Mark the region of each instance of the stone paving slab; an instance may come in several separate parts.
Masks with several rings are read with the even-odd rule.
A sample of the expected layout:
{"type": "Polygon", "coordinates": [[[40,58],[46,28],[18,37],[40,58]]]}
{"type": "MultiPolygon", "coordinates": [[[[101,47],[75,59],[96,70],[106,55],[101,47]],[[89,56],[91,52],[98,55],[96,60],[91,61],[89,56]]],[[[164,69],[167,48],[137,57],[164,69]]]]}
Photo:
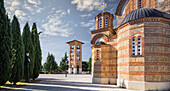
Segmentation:
{"type": "Polygon", "coordinates": [[[53,91],[131,91],[129,90],[125,90],[127,89],[117,87],[116,85],[108,85],[96,84],[92,84],[91,81],[91,75],[83,74],[75,74],[77,75],[72,74],[68,74],[66,78],[65,75],[66,74],[40,74],[39,78],[37,78],[43,81],[41,81],[36,83],[32,83],[26,86],[20,87],[22,88],[17,88],[14,90],[12,91],[26,91],[24,90],[31,91],[50,91],[48,90],[53,91]]]}

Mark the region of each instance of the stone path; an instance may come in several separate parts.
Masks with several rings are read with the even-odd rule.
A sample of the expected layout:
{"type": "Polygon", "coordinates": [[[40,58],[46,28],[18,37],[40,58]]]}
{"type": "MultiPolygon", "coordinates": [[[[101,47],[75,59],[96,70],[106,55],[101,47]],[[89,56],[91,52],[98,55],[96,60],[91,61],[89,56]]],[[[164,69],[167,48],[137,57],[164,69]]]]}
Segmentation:
{"type": "Polygon", "coordinates": [[[127,91],[126,89],[117,87],[116,85],[108,85],[96,84],[92,84],[91,81],[91,76],[89,75],[76,74],[76,75],[71,74],[70,76],[70,74],[66,77],[65,78],[65,74],[41,74],[38,79],[43,80],[41,81],[36,83],[32,83],[26,86],[20,87],[22,88],[17,88],[14,90],[12,91],[26,91],[24,90],[31,91],[48,91],[46,90],[55,91],[127,91]]]}

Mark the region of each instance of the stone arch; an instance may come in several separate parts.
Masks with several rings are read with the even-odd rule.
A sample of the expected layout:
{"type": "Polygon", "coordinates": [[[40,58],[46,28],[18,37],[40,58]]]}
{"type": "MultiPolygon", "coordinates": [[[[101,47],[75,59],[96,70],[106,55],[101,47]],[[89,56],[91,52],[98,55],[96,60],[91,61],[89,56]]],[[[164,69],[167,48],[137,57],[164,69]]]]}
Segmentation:
{"type": "Polygon", "coordinates": [[[121,16],[122,10],[127,1],[130,1],[128,0],[121,0],[118,5],[116,11],[115,15],[121,16]]]}
{"type": "Polygon", "coordinates": [[[107,44],[108,39],[107,35],[103,34],[98,34],[94,36],[91,41],[91,44],[94,45],[96,40],[99,38],[105,39],[104,40],[105,44],[107,44]]]}

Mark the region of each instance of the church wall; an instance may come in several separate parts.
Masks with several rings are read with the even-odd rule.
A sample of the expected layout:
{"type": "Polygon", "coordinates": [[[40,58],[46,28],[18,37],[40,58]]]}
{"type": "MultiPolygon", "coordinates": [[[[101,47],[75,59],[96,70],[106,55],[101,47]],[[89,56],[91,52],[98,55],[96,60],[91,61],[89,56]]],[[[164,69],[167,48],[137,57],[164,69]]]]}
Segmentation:
{"type": "Polygon", "coordinates": [[[144,81],[144,72],[145,68],[144,63],[145,59],[143,55],[144,55],[144,35],[143,37],[144,29],[144,24],[142,23],[137,23],[139,24],[135,24],[129,25],[131,24],[124,25],[124,28],[121,28],[121,26],[118,30],[118,82],[118,86],[120,86],[128,88],[129,84],[128,85],[128,81],[144,81]],[[134,56],[134,58],[131,54],[131,38],[136,34],[140,34],[138,35],[142,37],[142,56],[134,56]]]}
{"type": "Polygon", "coordinates": [[[138,24],[134,24],[130,26],[129,35],[130,35],[129,38],[129,50],[130,48],[129,52],[130,56],[129,63],[129,81],[144,81],[144,59],[145,61],[144,56],[144,35],[143,37],[144,31],[144,24],[142,23],[136,23],[138,24]],[[131,42],[132,36],[133,38],[135,34],[139,34],[137,35],[142,37],[142,42],[141,40],[142,44],[141,46],[142,48],[141,50],[142,52],[140,56],[132,56],[131,51],[132,51],[131,48],[131,42]]]}
{"type": "MultiPolygon", "coordinates": [[[[117,62],[118,64],[118,69],[117,67],[118,71],[118,81],[120,81],[129,80],[128,75],[129,71],[129,67],[127,61],[128,63],[129,61],[129,46],[128,48],[129,42],[129,37],[128,39],[129,35],[129,33],[128,29],[129,31],[129,26],[125,27],[119,30],[119,28],[117,33],[118,37],[118,40],[117,38],[118,43],[117,47],[118,51],[118,56],[117,54],[118,58],[117,62]],[[127,63],[127,65],[121,65],[125,63],[126,63],[127,63]]],[[[119,85],[119,82],[118,83],[119,85]]]]}
{"type": "Polygon", "coordinates": [[[95,83],[110,84],[116,84],[117,70],[117,66],[116,68],[117,62],[117,58],[116,60],[117,56],[116,58],[117,53],[115,52],[117,52],[115,48],[109,45],[96,45],[92,50],[92,72],[93,82],[95,83]],[[96,51],[99,50],[99,54],[100,54],[98,61],[96,58],[96,51]]]}
{"type": "Polygon", "coordinates": [[[101,48],[101,77],[104,78],[108,78],[109,76],[109,70],[110,72],[109,67],[110,64],[109,59],[109,48],[110,50],[109,46],[105,45],[102,45],[101,48]]]}
{"type": "Polygon", "coordinates": [[[99,54],[101,52],[101,48],[97,47],[93,47],[92,52],[92,70],[91,74],[92,72],[92,77],[101,77],[101,60],[100,62],[101,55],[99,55],[99,59],[97,60],[96,56],[97,58],[97,52],[95,51],[99,50],[99,54]]]}
{"type": "Polygon", "coordinates": [[[118,28],[118,33],[117,31],[118,37],[118,78],[117,85],[122,87],[126,87],[128,89],[140,89],[147,90],[151,89],[155,90],[160,89],[166,89],[170,88],[169,86],[170,76],[170,70],[169,72],[170,66],[170,38],[170,27],[169,23],[170,21],[168,19],[160,18],[146,18],[127,23],[122,26],[118,28]],[[132,56],[131,53],[131,40],[135,34],[140,34],[136,36],[141,36],[142,40],[141,45],[142,49],[141,55],[137,56],[132,56]],[[126,45],[130,46],[127,49],[126,45]],[[126,51],[130,51],[127,54],[126,51]],[[142,21],[144,23],[139,23],[142,21]],[[128,41],[127,45],[126,41],[128,41]],[[129,40],[126,39],[128,38],[129,40]]]}
{"type": "Polygon", "coordinates": [[[151,22],[147,23],[144,23],[146,24],[144,25],[148,27],[145,27],[145,57],[146,58],[145,63],[145,81],[170,81],[170,62],[170,28],[169,24],[167,24],[156,22],[151,22]]]}

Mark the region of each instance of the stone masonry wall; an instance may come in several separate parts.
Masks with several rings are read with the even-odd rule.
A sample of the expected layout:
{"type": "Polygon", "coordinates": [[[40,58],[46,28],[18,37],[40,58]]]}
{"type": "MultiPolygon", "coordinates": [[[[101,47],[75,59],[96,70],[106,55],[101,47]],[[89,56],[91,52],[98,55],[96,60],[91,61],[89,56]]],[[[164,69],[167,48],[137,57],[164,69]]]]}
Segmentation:
{"type": "Polygon", "coordinates": [[[118,66],[117,71],[118,69],[118,79],[121,80],[129,80],[128,76],[129,70],[128,61],[129,63],[129,54],[130,56],[129,51],[129,26],[128,26],[126,27],[125,27],[121,29],[119,29],[117,33],[118,37],[117,42],[118,43],[117,48],[118,52],[117,56],[118,58],[117,62],[118,66]],[[128,64],[125,64],[126,63],[128,64]]]}
{"type": "Polygon", "coordinates": [[[145,81],[170,81],[170,28],[169,24],[160,23],[152,22],[148,23],[144,23],[146,24],[144,25],[148,27],[145,27],[145,59],[145,81]]]}

